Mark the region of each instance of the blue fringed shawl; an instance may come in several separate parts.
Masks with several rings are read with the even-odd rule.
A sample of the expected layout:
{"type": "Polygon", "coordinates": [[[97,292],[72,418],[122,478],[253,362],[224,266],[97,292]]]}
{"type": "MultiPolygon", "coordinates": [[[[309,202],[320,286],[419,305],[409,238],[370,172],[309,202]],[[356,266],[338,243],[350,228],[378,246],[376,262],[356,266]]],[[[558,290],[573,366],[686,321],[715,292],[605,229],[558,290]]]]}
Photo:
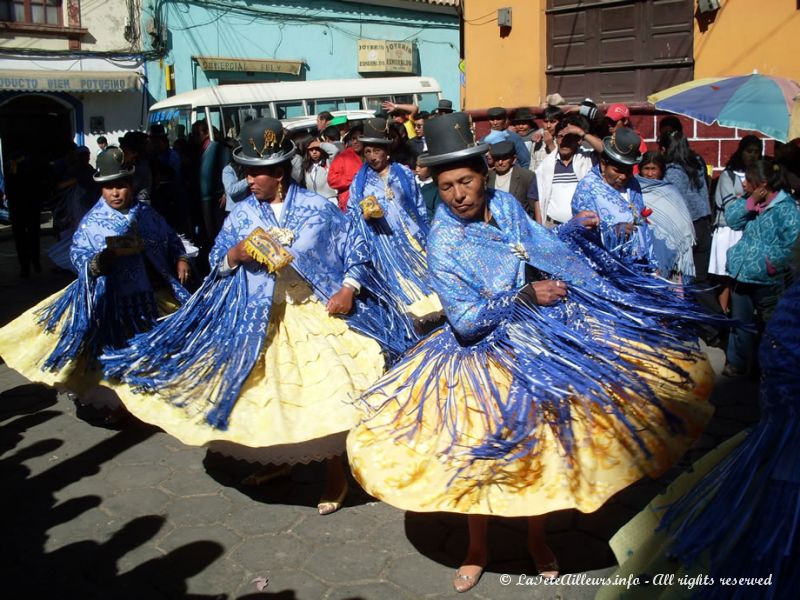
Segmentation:
{"type": "Polygon", "coordinates": [[[347,211],[348,216],[366,242],[370,258],[386,287],[391,292],[399,306],[413,304],[432,293],[428,281],[425,248],[429,231],[425,204],[411,171],[402,165],[391,163],[388,179],[388,185],[394,195],[393,201],[387,198],[386,185],[381,177],[366,164],[358,171],[351,185],[347,211]],[[364,220],[359,202],[368,195],[375,195],[386,216],[379,219],[364,220]]]}
{"type": "Polygon", "coordinates": [[[59,340],[55,349],[42,365],[43,369],[57,371],[84,352],[92,359],[98,356],[104,346],[120,347],[131,335],[149,329],[159,317],[152,287],[147,274],[145,259],[169,286],[178,302],[184,302],[190,296],[174,276],[176,260],[185,255],[183,244],[175,233],[158,213],[148,206],[134,201],[126,215],[113,209],[101,198],[82,220],[73,238],[71,258],[79,277],[51,304],[41,309],[38,319],[48,333],[58,332],[59,340]],[[118,257],[109,275],[91,276],[89,266],[92,259],[106,247],[106,237],[130,234],[134,230],[145,244],[144,253],[135,255],[118,257]]]}
{"type": "MultiPolygon", "coordinates": [[[[614,393],[640,398],[658,407],[664,406],[629,361],[621,360],[619,344],[632,339],[638,346],[623,348],[628,356],[644,365],[667,368],[688,383],[686,373],[666,356],[671,352],[688,359],[697,350],[689,324],[707,322],[707,317],[660,280],[626,267],[591,240],[594,234],[572,224],[560,230],[570,241],[569,245],[529,219],[517,201],[508,193],[488,190],[488,202],[499,229],[485,223],[461,221],[444,205],[439,206],[428,249],[432,286],[440,297],[450,326],[413,349],[365,395],[374,411],[373,401],[383,405],[386,389],[393,389],[392,398],[411,397],[421,401],[417,406],[400,406],[399,413],[422,409],[432,403],[455,440],[461,425],[456,420],[458,395],[450,392],[443,398],[439,394],[440,378],[445,378],[451,390],[467,387],[482,404],[483,418],[489,419],[493,434],[473,448],[463,449],[475,459],[510,459],[536,451],[537,431],[548,418],[564,450],[569,454],[574,446],[570,402],[581,397],[588,413],[592,406],[623,424],[644,451],[645,447],[614,393]],[[525,306],[513,300],[525,280],[525,264],[568,283],[568,300],[549,307],[525,306]],[[489,364],[509,373],[513,384],[506,395],[489,378],[489,364]],[[407,365],[420,359],[420,373],[407,374],[407,365]],[[570,245],[580,248],[586,257],[572,250],[570,245]],[[421,381],[422,369],[430,376],[421,381]],[[413,387],[414,394],[401,393],[413,387]]],[[[678,431],[682,422],[664,410],[665,419],[678,431]]],[[[395,432],[399,435],[413,435],[413,430],[395,432]]]]}
{"type": "MultiPolygon", "coordinates": [[[[338,291],[345,276],[352,277],[366,287],[376,285],[364,248],[364,242],[342,213],[327,200],[292,184],[288,190],[280,220],[276,220],[273,210],[252,196],[237,204],[228,217],[211,250],[209,259],[214,268],[201,287],[183,307],[146,334],[133,338],[129,348],[103,355],[107,375],[119,378],[136,388],[158,393],[178,405],[195,405],[205,412],[207,423],[224,430],[241,388],[262,351],[270,316],[276,278],[255,262],[245,263],[226,276],[219,276],[219,266],[228,250],[244,239],[257,227],[278,227],[290,229],[294,234],[295,240],[287,249],[294,257],[292,267],[310,284],[321,301],[326,302],[338,291]]],[[[371,288],[359,295],[354,313],[345,317],[351,328],[377,340],[391,357],[398,355],[417,339],[408,322],[371,288]]]]}

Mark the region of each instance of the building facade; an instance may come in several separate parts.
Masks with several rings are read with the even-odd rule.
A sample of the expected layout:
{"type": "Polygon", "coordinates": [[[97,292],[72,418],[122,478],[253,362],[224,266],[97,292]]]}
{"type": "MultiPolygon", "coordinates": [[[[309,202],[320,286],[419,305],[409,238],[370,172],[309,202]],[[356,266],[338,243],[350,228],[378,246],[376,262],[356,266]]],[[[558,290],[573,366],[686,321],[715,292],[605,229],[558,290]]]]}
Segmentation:
{"type": "Polygon", "coordinates": [[[111,144],[127,131],[140,128],[146,113],[145,68],[136,3],[131,0],[0,0],[0,138],[5,156],[15,149],[27,150],[32,144],[42,146],[45,139],[52,155],[62,153],[69,142],[86,145],[96,153],[96,138],[104,134],[111,144]]]}
{"type": "MultiPolygon", "coordinates": [[[[465,75],[464,104],[478,122],[479,132],[489,127],[483,121],[487,107],[501,105],[511,109],[524,106],[540,111],[548,94],[559,93],[568,103],[578,103],[588,96],[602,106],[619,101],[630,104],[634,124],[654,147],[658,115],[647,102],[647,95],[696,78],[747,74],[755,70],[764,74],[777,75],[800,81],[800,62],[789,48],[800,35],[800,4],[795,0],[771,0],[755,13],[749,0],[719,0],[717,9],[695,0],[525,0],[467,0],[463,1],[465,75]],[[511,26],[501,26],[501,9],[511,9],[511,26]]],[[[752,132],[682,119],[693,147],[717,170],[723,168],[742,136],[752,132]]],[[[772,150],[772,141],[767,140],[767,152],[772,150]]]]}
{"type": "Polygon", "coordinates": [[[434,77],[441,84],[445,97],[458,101],[460,72],[459,0],[397,0],[393,1],[277,0],[202,0],[190,2],[182,0],[160,0],[145,8],[142,20],[149,48],[162,57],[147,64],[148,90],[153,102],[171,95],[208,86],[235,83],[337,79],[377,76],[420,75],[434,77]],[[365,50],[372,40],[390,47],[400,46],[407,51],[408,60],[381,66],[365,57],[365,50]]]}

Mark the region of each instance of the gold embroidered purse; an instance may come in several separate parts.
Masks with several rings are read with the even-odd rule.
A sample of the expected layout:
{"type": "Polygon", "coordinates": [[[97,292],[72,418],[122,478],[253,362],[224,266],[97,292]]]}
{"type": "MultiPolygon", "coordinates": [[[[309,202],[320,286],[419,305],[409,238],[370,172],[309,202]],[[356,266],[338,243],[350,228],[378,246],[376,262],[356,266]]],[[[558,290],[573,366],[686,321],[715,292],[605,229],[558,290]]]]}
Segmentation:
{"type": "Polygon", "coordinates": [[[293,255],[286,250],[282,244],[261,227],[257,227],[248,236],[244,241],[244,247],[246,252],[256,261],[265,266],[270,273],[275,273],[290,264],[293,260],[293,255]]]}
{"type": "Polygon", "coordinates": [[[384,217],[384,212],[375,195],[368,195],[360,203],[363,215],[365,219],[376,219],[384,217]]]}

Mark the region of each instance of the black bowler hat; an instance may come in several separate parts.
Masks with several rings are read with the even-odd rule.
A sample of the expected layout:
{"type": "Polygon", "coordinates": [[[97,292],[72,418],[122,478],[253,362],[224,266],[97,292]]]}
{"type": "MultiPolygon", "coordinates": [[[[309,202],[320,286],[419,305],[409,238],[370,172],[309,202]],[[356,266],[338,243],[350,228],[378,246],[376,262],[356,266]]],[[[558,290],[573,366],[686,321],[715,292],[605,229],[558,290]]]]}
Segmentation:
{"type": "Polygon", "coordinates": [[[448,114],[453,112],[453,106],[451,100],[444,99],[440,99],[437,107],[434,111],[434,114],[448,114]]]}
{"type": "Polygon", "coordinates": [[[640,150],[641,139],[637,133],[630,128],[620,127],[610,136],[603,139],[604,150],[603,155],[613,161],[621,164],[630,165],[634,165],[639,163],[642,157],[640,150]]]}
{"type": "Polygon", "coordinates": [[[363,132],[360,141],[364,144],[383,145],[387,145],[391,144],[393,140],[389,136],[389,124],[387,120],[383,118],[372,118],[365,121],[363,125],[363,132]]]}
{"type": "Polygon", "coordinates": [[[490,145],[489,151],[493,159],[504,158],[516,155],[514,143],[510,141],[504,140],[490,145]]]}
{"type": "Polygon", "coordinates": [[[489,150],[489,144],[475,141],[471,127],[469,114],[461,112],[433,116],[425,122],[424,130],[428,151],[420,155],[417,162],[421,166],[433,166],[453,162],[474,156],[484,155],[489,150]]]}
{"type": "Polygon", "coordinates": [[[503,119],[507,118],[507,112],[504,108],[500,107],[494,107],[487,110],[487,119],[503,119]]]}
{"type": "Polygon", "coordinates": [[[523,123],[525,122],[532,123],[536,122],[533,115],[528,108],[522,107],[514,111],[511,116],[511,123],[523,123]]]}
{"type": "Polygon", "coordinates": [[[249,120],[242,125],[239,137],[239,145],[233,152],[234,159],[237,163],[247,166],[267,166],[279,164],[290,159],[296,152],[296,146],[290,139],[286,138],[281,122],[277,119],[271,117],[249,120]]]}
{"type": "Polygon", "coordinates": [[[128,177],[132,176],[135,170],[134,166],[124,167],[124,153],[119,147],[113,146],[109,146],[99,154],[96,160],[96,169],[93,175],[94,182],[106,182],[128,177]]]}

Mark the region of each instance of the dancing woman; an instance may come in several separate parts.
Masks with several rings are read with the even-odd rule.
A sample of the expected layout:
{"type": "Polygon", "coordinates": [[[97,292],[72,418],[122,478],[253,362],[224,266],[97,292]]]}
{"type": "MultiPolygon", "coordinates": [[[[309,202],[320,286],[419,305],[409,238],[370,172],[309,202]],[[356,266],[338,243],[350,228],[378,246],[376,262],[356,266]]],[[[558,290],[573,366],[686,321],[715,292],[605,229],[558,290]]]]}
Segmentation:
{"type": "MultiPolygon", "coordinates": [[[[133,168],[123,166],[123,153],[119,148],[110,147],[98,156],[94,180],[100,184],[103,195],[81,221],[74,235],[70,252],[72,264],[79,277],[67,287],[23,314],[0,331],[0,353],[7,364],[31,380],[61,387],[80,395],[95,391],[102,374],[97,359],[104,347],[122,347],[128,338],[153,326],[157,318],[173,310],[190,296],[183,286],[189,276],[189,264],[182,241],[153,208],[134,199],[132,183],[133,168]]],[[[111,408],[116,403],[105,394],[98,407],[111,408]]]]}
{"type": "Polygon", "coordinates": [[[285,138],[280,121],[269,118],[245,123],[234,159],[244,166],[252,194],[232,209],[210,253],[211,274],[188,304],[147,334],[133,339],[130,348],[104,356],[107,372],[125,382],[117,387],[126,407],[142,420],[155,424],[188,445],[207,445],[223,453],[257,463],[283,466],[264,474],[263,480],[288,472],[286,465],[327,459],[328,483],[318,507],[322,515],[339,509],[346,493],[346,481],[340,459],[346,433],[357,421],[356,409],[346,402],[366,388],[383,372],[387,355],[394,358],[412,341],[402,316],[387,310],[366,288],[374,281],[364,244],[337,207],[319,195],[304,190],[291,181],[291,159],[296,151],[293,142],[285,138]]]}
{"type": "Polygon", "coordinates": [[[667,469],[701,431],[712,409],[706,403],[713,377],[687,322],[700,316],[670,289],[658,289],[652,279],[628,270],[597,246],[592,246],[585,226],[598,223],[594,213],[581,213],[558,231],[592,254],[589,262],[546,229],[530,220],[511,194],[485,188],[485,144],[473,143],[467,114],[457,113],[432,118],[425,124],[429,151],[419,162],[431,166],[444,204],[438,207],[428,246],[432,286],[441,299],[448,323],[414,348],[361,397],[363,420],[348,436],[348,454],[354,475],[369,493],[399,508],[416,511],[446,511],[469,515],[470,542],[467,555],[452,584],[458,592],[474,587],[488,561],[486,538],[489,516],[529,516],[529,549],[538,570],[547,578],[558,574],[558,562],[544,540],[544,514],[563,509],[596,510],[615,493],[645,475],[655,476],[667,469]],[[589,265],[620,280],[601,277],[589,265]],[[671,318],[669,329],[662,326],[664,318],[671,318]]]}
{"type": "Polygon", "coordinates": [[[400,310],[419,318],[441,311],[441,307],[428,282],[425,248],[429,229],[425,203],[413,174],[407,167],[392,161],[388,151],[393,141],[389,136],[387,123],[384,119],[376,118],[366,121],[360,140],[364,147],[365,163],[356,175],[351,185],[347,213],[366,242],[370,259],[400,310]]]}

